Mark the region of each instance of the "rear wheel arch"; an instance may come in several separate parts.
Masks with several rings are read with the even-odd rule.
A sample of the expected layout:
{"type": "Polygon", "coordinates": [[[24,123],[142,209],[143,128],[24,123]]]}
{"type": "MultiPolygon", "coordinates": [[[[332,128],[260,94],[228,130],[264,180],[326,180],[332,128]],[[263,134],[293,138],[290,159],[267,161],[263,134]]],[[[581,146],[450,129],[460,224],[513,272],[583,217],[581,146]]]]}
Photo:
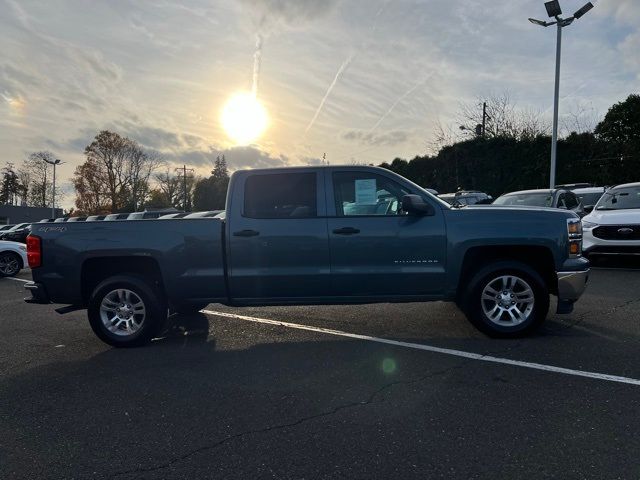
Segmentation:
{"type": "Polygon", "coordinates": [[[84,302],[87,303],[95,289],[100,283],[109,278],[117,276],[125,276],[136,277],[144,281],[152,287],[160,295],[165,295],[165,290],[161,271],[158,263],[154,258],[148,257],[132,257],[109,256],[103,257],[90,258],[84,261],[81,268],[81,274],[82,296],[84,302]]]}

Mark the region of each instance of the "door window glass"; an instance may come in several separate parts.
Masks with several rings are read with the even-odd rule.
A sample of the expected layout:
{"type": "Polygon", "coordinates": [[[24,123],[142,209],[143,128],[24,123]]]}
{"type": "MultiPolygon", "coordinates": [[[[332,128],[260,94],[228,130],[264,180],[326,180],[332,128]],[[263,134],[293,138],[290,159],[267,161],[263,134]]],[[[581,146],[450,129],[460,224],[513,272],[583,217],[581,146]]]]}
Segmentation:
{"type": "Polygon", "coordinates": [[[573,193],[567,193],[565,197],[566,204],[568,209],[573,209],[577,208],[579,203],[576,197],[573,193]]]}
{"type": "Polygon", "coordinates": [[[244,216],[252,218],[300,218],[317,217],[316,173],[284,173],[278,174],[251,175],[247,178],[245,184],[244,209],[244,216]]]}
{"type": "Polygon", "coordinates": [[[402,197],[410,193],[397,183],[383,176],[364,172],[335,172],[333,176],[336,212],[338,216],[388,216],[403,215],[402,207],[402,197]]]}

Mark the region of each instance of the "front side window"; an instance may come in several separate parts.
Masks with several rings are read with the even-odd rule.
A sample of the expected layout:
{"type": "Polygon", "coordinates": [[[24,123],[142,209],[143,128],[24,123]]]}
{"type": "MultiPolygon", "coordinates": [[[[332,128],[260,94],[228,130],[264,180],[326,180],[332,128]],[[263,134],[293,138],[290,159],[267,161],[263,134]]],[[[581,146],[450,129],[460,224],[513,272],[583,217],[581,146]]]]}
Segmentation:
{"type": "Polygon", "coordinates": [[[251,175],[246,179],[244,197],[244,216],[252,218],[300,218],[317,217],[316,173],[283,173],[278,174],[251,175]]]}
{"type": "Polygon", "coordinates": [[[390,216],[403,215],[402,207],[402,197],[410,192],[395,182],[383,176],[364,172],[335,172],[333,178],[336,211],[338,216],[390,216]]]}

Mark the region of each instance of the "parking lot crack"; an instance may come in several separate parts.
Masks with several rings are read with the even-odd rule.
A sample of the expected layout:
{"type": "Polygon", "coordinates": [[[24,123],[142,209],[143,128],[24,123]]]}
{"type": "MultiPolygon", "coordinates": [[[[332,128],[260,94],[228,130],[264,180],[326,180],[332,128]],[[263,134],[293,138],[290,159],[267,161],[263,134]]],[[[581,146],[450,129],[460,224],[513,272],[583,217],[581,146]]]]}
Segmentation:
{"type": "Polygon", "coordinates": [[[614,314],[618,310],[627,307],[636,303],[640,302],[640,298],[635,298],[622,303],[618,305],[615,305],[605,310],[597,311],[590,311],[584,312],[578,315],[576,320],[572,322],[568,322],[566,325],[559,329],[559,331],[565,331],[579,325],[591,315],[595,315],[608,316],[614,314]]]}
{"type": "Polygon", "coordinates": [[[366,406],[374,403],[381,394],[395,386],[416,384],[435,377],[440,376],[460,368],[474,360],[466,359],[450,367],[426,374],[416,378],[386,383],[374,391],[364,400],[346,403],[316,414],[307,416],[288,422],[257,429],[251,429],[228,436],[212,444],[199,447],[172,458],[161,464],[147,467],[140,467],[114,473],[110,478],[116,478],[125,476],[142,474],[160,471],[190,458],[200,453],[214,450],[232,441],[256,434],[262,434],[294,427],[315,420],[332,416],[344,410],[366,406]]]}

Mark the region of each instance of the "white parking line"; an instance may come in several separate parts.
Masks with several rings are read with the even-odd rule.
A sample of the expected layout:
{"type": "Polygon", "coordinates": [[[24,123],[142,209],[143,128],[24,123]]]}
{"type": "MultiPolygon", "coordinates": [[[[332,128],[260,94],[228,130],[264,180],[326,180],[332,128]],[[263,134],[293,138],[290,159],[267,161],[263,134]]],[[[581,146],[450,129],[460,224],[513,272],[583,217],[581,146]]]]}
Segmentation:
{"type": "Polygon", "coordinates": [[[24,279],[13,277],[3,277],[6,278],[8,280],[17,281],[27,283],[31,281],[31,280],[24,279]]]}
{"type": "Polygon", "coordinates": [[[205,314],[224,317],[258,323],[274,325],[289,328],[309,331],[373,342],[420,350],[466,358],[480,361],[503,364],[525,368],[594,379],[640,386],[640,379],[612,375],[564,368],[545,364],[533,363],[451,349],[443,348],[422,344],[399,341],[388,339],[311,326],[261,318],[209,310],[200,310],[205,314]]]}

